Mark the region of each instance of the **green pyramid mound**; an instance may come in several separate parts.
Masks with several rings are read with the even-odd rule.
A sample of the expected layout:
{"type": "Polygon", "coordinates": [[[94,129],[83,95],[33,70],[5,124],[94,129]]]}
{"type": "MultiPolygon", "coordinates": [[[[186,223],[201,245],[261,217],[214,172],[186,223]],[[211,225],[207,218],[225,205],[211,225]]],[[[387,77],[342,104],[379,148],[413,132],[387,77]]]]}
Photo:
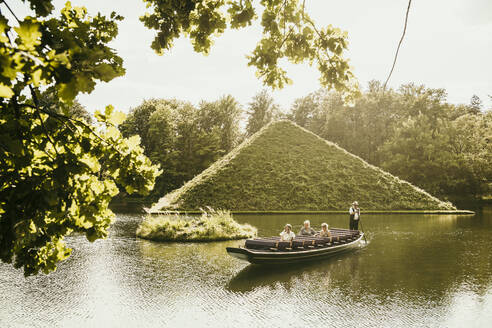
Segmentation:
{"type": "Polygon", "coordinates": [[[266,126],[227,155],[180,188],[164,196],[149,211],[156,212],[164,210],[196,210],[209,206],[216,209],[226,209],[234,211],[315,211],[347,210],[353,200],[358,200],[363,210],[452,210],[456,208],[450,203],[443,202],[424,191],[366,162],[360,158],[304,129],[289,121],[277,121],[266,126]]]}

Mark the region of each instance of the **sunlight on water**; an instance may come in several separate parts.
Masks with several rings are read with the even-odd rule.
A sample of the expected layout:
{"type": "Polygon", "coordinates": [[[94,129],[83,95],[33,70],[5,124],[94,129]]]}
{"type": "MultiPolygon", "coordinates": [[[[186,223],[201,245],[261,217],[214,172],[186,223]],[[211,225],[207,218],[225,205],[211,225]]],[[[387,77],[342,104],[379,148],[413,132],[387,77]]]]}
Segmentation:
{"type": "MultiPolygon", "coordinates": [[[[369,244],[353,253],[342,254],[321,262],[275,268],[252,266],[226,255],[225,246],[238,246],[242,241],[185,244],[173,243],[157,243],[135,238],[135,229],[141,218],[137,215],[120,214],[107,240],[90,243],[81,236],[70,237],[69,242],[74,248],[73,256],[60,266],[55,273],[25,279],[21,272],[6,264],[0,264],[0,327],[129,327],[134,326],[165,327],[247,327],[298,326],[321,327],[336,323],[336,327],[464,327],[487,327],[492,321],[492,254],[492,216],[489,211],[476,216],[400,215],[363,216],[369,244]]],[[[345,227],[348,223],[345,215],[328,216],[276,215],[252,216],[236,216],[237,221],[250,223],[258,227],[260,235],[276,235],[287,221],[298,231],[304,219],[309,218],[315,227],[325,221],[334,227],[345,227]]]]}

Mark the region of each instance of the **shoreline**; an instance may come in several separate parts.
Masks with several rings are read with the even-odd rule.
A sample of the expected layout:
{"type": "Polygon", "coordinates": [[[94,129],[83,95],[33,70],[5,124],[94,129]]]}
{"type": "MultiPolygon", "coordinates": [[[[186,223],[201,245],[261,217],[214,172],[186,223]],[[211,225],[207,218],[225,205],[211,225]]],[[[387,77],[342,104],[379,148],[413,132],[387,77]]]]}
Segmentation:
{"type": "MultiPolygon", "coordinates": [[[[475,212],[470,210],[369,210],[365,211],[360,212],[365,215],[388,214],[419,214],[442,215],[475,215],[475,212]]],[[[235,214],[241,215],[254,214],[269,214],[273,215],[278,214],[347,214],[349,211],[341,210],[311,211],[307,210],[298,210],[294,211],[284,210],[251,211],[237,211],[231,210],[230,213],[235,214]]],[[[155,215],[160,215],[172,213],[185,214],[201,214],[201,211],[191,210],[189,211],[183,210],[181,211],[144,211],[148,214],[155,215]]]]}

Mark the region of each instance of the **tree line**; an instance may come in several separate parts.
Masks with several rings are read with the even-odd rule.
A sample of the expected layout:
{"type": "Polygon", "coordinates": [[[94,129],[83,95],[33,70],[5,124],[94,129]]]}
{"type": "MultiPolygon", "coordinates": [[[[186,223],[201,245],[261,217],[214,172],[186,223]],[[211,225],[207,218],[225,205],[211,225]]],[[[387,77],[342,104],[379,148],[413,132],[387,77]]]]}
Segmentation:
{"type": "Polygon", "coordinates": [[[151,198],[155,199],[181,186],[272,120],[288,119],[324,138],[337,144],[370,163],[380,167],[446,200],[475,200],[489,193],[489,184],[492,180],[491,157],[492,111],[484,111],[482,101],[474,95],[469,104],[454,105],[447,102],[445,90],[427,88],[421,85],[406,84],[395,90],[384,90],[380,82],[372,81],[365,92],[348,105],[341,93],[322,89],[294,101],[290,109],[282,111],[269,93],[264,90],[255,95],[245,109],[230,94],[212,102],[203,101],[196,106],[188,102],[172,99],[151,99],[132,109],[121,129],[124,136],[139,135],[146,154],[152,162],[160,164],[164,172],[157,179],[151,198]]]}
{"type": "Polygon", "coordinates": [[[453,201],[476,200],[489,194],[492,180],[492,111],[483,111],[483,104],[477,96],[473,96],[469,104],[454,105],[446,101],[447,95],[445,89],[434,89],[412,83],[403,85],[397,90],[385,90],[379,82],[372,81],[365,92],[352,105],[345,105],[339,94],[322,90],[296,100],[288,116],[298,124],[335,143],[369,162],[386,170],[401,178],[410,182],[441,198],[453,201]]]}

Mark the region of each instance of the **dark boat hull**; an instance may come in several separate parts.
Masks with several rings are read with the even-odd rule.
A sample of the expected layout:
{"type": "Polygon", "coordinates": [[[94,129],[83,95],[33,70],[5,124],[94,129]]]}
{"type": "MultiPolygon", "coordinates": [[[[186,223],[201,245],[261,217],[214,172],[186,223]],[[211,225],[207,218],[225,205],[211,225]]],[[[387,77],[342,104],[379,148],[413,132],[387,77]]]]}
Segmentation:
{"type": "Polygon", "coordinates": [[[296,263],[300,262],[317,260],[326,258],[345,252],[354,250],[359,248],[364,234],[362,232],[356,240],[343,244],[298,251],[267,251],[244,248],[227,247],[226,249],[229,255],[242,260],[255,264],[273,265],[278,264],[296,263]]]}

